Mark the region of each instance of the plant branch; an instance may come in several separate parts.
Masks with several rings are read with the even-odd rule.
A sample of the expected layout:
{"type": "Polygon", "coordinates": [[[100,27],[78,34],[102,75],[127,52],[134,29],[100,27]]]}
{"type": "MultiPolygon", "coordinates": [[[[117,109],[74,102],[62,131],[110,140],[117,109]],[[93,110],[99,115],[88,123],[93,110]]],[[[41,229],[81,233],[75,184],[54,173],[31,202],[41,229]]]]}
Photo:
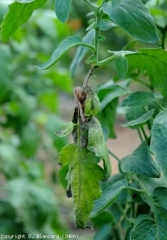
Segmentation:
{"type": "Polygon", "coordinates": [[[116,55],[113,55],[108,58],[97,63],[97,67],[102,67],[108,63],[115,60],[117,57],[116,55]]]}
{"type": "Polygon", "coordinates": [[[98,8],[88,0],[84,0],[84,1],[88,6],[94,13],[95,14],[97,14],[98,8]]]}
{"type": "Polygon", "coordinates": [[[167,110],[167,109],[161,106],[157,101],[153,100],[153,102],[157,104],[161,110],[167,110]]]}
{"type": "Polygon", "coordinates": [[[121,161],[112,151],[108,150],[110,155],[115,158],[115,161],[116,159],[119,163],[121,161]]]}
{"type": "Polygon", "coordinates": [[[90,76],[93,75],[94,66],[93,68],[92,66],[88,73],[85,79],[84,80],[83,87],[87,87],[90,76]]]}
{"type": "Polygon", "coordinates": [[[143,138],[139,128],[137,128],[137,130],[139,137],[141,141],[142,142],[143,142],[143,138]]]}
{"type": "Polygon", "coordinates": [[[141,130],[147,143],[149,143],[149,137],[147,135],[143,126],[141,126],[141,130]]]}

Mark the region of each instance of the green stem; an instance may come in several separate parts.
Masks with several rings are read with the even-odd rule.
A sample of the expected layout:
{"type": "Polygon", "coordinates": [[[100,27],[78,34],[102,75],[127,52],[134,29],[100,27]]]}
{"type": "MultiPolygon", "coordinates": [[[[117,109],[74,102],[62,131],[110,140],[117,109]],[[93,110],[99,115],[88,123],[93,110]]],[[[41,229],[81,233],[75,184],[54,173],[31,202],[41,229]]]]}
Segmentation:
{"type": "Polygon", "coordinates": [[[122,240],[122,237],[120,231],[121,233],[121,231],[117,225],[113,225],[113,234],[115,239],[118,240],[122,240]]]}
{"type": "Polygon", "coordinates": [[[139,128],[137,128],[137,130],[139,137],[141,141],[142,142],[143,142],[143,138],[141,132],[139,128]]]}
{"type": "Polygon", "coordinates": [[[112,55],[112,56],[108,58],[97,63],[97,67],[102,67],[108,63],[115,60],[117,57],[116,55],[112,55]]]}
{"type": "Polygon", "coordinates": [[[88,47],[89,48],[94,52],[95,50],[95,46],[93,45],[82,42],[76,45],[88,47]]]}
{"type": "Polygon", "coordinates": [[[87,87],[90,76],[93,74],[94,67],[91,67],[91,68],[88,73],[85,79],[84,80],[83,87],[87,87]]]}
{"type": "Polygon", "coordinates": [[[133,79],[136,81],[147,87],[152,90],[152,86],[148,84],[140,79],[133,79]]]}
{"type": "Polygon", "coordinates": [[[125,211],[119,203],[118,205],[117,205],[122,214],[122,218],[121,216],[119,223],[120,221],[120,224],[123,219],[124,218],[125,218],[127,222],[131,225],[132,223],[132,221],[127,217],[126,212],[128,211],[129,207],[126,206],[125,211]]]}
{"type": "Polygon", "coordinates": [[[97,7],[88,0],[84,0],[84,1],[88,6],[94,13],[96,15],[98,11],[98,7],[97,7]]]}
{"type": "Polygon", "coordinates": [[[99,8],[97,13],[96,16],[96,24],[95,31],[94,46],[95,47],[94,54],[95,64],[98,62],[98,54],[99,42],[100,28],[99,29],[98,25],[101,19],[102,15],[99,11],[100,11],[100,8],[99,8]]]}
{"type": "Polygon", "coordinates": [[[153,100],[153,102],[157,104],[161,110],[167,110],[167,108],[162,107],[157,101],[153,100]]]}
{"type": "Polygon", "coordinates": [[[147,143],[149,143],[149,137],[147,135],[143,126],[141,126],[141,130],[147,143]]]}
{"type": "Polygon", "coordinates": [[[121,161],[114,153],[109,150],[109,154],[112,156],[119,162],[121,161]]]}

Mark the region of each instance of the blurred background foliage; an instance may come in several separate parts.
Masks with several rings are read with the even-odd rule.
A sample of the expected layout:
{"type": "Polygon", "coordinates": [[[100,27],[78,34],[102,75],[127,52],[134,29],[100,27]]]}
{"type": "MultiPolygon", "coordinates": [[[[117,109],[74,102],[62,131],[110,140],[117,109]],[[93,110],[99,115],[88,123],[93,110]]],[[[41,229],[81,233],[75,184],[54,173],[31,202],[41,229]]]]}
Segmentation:
{"type": "MultiPolygon", "coordinates": [[[[7,43],[0,42],[0,102],[1,106],[0,111],[0,183],[1,187],[0,196],[0,232],[4,234],[38,233],[45,234],[71,233],[73,226],[71,211],[68,211],[68,203],[71,209],[71,201],[66,202],[65,197],[65,192],[62,186],[66,187],[66,181],[64,180],[65,170],[58,172],[57,160],[59,150],[70,140],[67,138],[58,139],[54,133],[66,118],[69,120],[72,115],[71,109],[75,106],[73,99],[73,86],[82,84],[84,78],[89,68],[83,61],[77,69],[73,81],[70,76],[70,65],[75,53],[75,49],[70,50],[57,64],[45,71],[40,71],[35,68],[34,65],[47,60],[53,51],[63,39],[76,33],[83,37],[85,34],[85,30],[92,21],[92,18],[88,14],[89,10],[83,1],[73,1],[72,10],[68,22],[63,24],[57,20],[54,11],[53,1],[48,1],[42,8],[35,11],[29,21],[16,31],[11,40],[7,43]]],[[[137,50],[148,45],[134,40],[119,28],[114,28],[104,33],[106,40],[101,46],[99,54],[101,59],[107,56],[107,49],[111,48],[115,51],[125,48],[133,50],[137,50]],[[131,43],[126,47],[127,43],[131,43]]],[[[165,10],[167,1],[149,1],[150,10],[154,17],[159,28],[159,35],[167,24],[167,13],[165,10]]],[[[112,78],[117,82],[118,76],[113,62],[102,69],[96,71],[97,78],[91,83],[94,87],[103,82],[112,78]]],[[[0,1],[0,24],[10,1],[0,1]]],[[[97,219],[93,220],[99,228],[103,223],[97,219]]],[[[155,44],[148,47],[157,47],[155,44]]],[[[105,223],[107,218],[103,216],[105,223]]],[[[90,53],[85,56],[86,60],[90,53]]]]}

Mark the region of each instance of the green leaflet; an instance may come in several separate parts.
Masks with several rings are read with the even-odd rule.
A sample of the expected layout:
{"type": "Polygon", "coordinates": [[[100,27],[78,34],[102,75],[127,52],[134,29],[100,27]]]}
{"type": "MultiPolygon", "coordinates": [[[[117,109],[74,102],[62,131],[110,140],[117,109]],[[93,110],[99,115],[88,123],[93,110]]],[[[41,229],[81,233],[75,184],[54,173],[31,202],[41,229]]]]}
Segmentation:
{"type": "Polygon", "coordinates": [[[152,152],[154,153],[156,162],[157,162],[167,181],[167,160],[166,162],[167,154],[167,111],[163,111],[158,114],[154,120],[152,129],[151,134],[151,143],[150,147],[152,152]]]}
{"type": "Polygon", "coordinates": [[[138,118],[134,120],[131,120],[130,122],[123,124],[120,125],[123,127],[138,127],[142,125],[148,121],[153,115],[155,110],[153,109],[150,110],[138,118]]]}
{"type": "Polygon", "coordinates": [[[74,125],[74,123],[72,122],[68,122],[62,125],[61,126],[59,130],[57,132],[56,130],[56,135],[60,137],[63,137],[67,135],[72,132],[74,125]]]}
{"type": "Polygon", "coordinates": [[[167,223],[167,188],[163,187],[158,187],[160,188],[156,188],[153,193],[154,207],[156,223],[157,225],[156,240],[159,239],[157,240],[167,239],[167,233],[166,229],[167,223]]]}
{"type": "Polygon", "coordinates": [[[146,143],[147,142],[143,142],[133,153],[122,160],[121,164],[121,168],[123,172],[130,172],[134,173],[138,175],[156,178],[159,178],[160,176],[160,172],[158,167],[152,158],[148,147],[146,143]]]}
{"type": "Polygon", "coordinates": [[[118,26],[112,22],[112,21],[104,19],[101,19],[98,25],[99,28],[103,31],[105,31],[112,28],[118,26]]]}
{"type": "Polygon", "coordinates": [[[116,67],[118,74],[121,79],[125,78],[128,71],[128,62],[127,58],[123,55],[121,56],[119,56],[116,61],[116,67]]]}
{"type": "Polygon", "coordinates": [[[104,180],[105,176],[103,169],[96,163],[98,163],[97,158],[94,153],[90,152],[89,150],[85,149],[80,150],[77,145],[70,144],[65,147],[61,150],[59,161],[62,165],[69,164],[69,170],[68,177],[69,185],[71,185],[71,189],[73,198],[73,204],[75,219],[76,217],[75,223],[76,227],[84,229],[86,222],[91,211],[93,207],[93,200],[100,198],[101,193],[101,189],[98,181],[104,180]]]}
{"type": "Polygon", "coordinates": [[[7,41],[8,41],[15,31],[24,23],[29,19],[32,14],[34,10],[44,5],[47,0],[41,0],[39,1],[35,1],[27,3],[23,3],[15,2],[9,5],[9,9],[5,16],[1,26],[1,30],[2,40],[6,42],[7,41]]]}
{"type": "Polygon", "coordinates": [[[104,5],[103,9],[106,14],[108,14],[111,19],[112,20],[119,26],[134,37],[139,40],[152,43],[156,42],[159,40],[156,32],[156,28],[152,17],[149,12],[147,7],[139,0],[112,0],[112,2],[106,3],[104,5]]]}
{"type": "Polygon", "coordinates": [[[157,240],[156,235],[156,226],[155,222],[151,219],[144,219],[142,220],[137,224],[136,225],[131,233],[131,237],[130,239],[132,240],[141,239],[141,235],[142,237],[142,239],[153,240],[157,240]]]}
{"type": "Polygon", "coordinates": [[[128,97],[124,99],[121,105],[123,107],[142,107],[148,105],[150,102],[155,100],[155,99],[154,95],[148,92],[133,92],[135,93],[131,93],[128,97]]]}
{"type": "Polygon", "coordinates": [[[59,154],[59,158],[58,163],[63,166],[64,166],[72,162],[74,157],[75,159],[76,157],[75,155],[78,149],[77,145],[73,144],[69,144],[67,145],[61,149],[61,152],[59,154]]]}
{"type": "Polygon", "coordinates": [[[48,61],[41,65],[39,65],[35,66],[39,69],[46,69],[48,68],[58,61],[62,55],[66,52],[71,48],[77,45],[82,42],[82,40],[79,35],[75,35],[73,36],[68,37],[64,40],[63,40],[53,53],[49,59],[48,61]]]}
{"type": "Polygon", "coordinates": [[[62,22],[65,22],[68,18],[71,8],[72,0],[55,0],[55,10],[57,18],[62,22]]]}
{"type": "Polygon", "coordinates": [[[111,185],[106,189],[104,190],[100,199],[95,201],[94,209],[92,210],[91,215],[92,216],[99,213],[113,202],[118,195],[122,190],[127,188],[128,186],[128,181],[124,179],[121,180],[111,185]]]}
{"type": "Polygon", "coordinates": [[[55,10],[57,18],[62,22],[65,22],[68,18],[71,8],[72,2],[72,0],[55,0],[55,10]]]}
{"type": "Polygon", "coordinates": [[[105,142],[105,141],[102,129],[98,120],[94,117],[93,116],[89,123],[88,138],[88,149],[95,151],[96,155],[100,158],[103,159],[104,165],[104,169],[107,175],[107,179],[110,176],[111,172],[111,167],[109,155],[105,142]]]}

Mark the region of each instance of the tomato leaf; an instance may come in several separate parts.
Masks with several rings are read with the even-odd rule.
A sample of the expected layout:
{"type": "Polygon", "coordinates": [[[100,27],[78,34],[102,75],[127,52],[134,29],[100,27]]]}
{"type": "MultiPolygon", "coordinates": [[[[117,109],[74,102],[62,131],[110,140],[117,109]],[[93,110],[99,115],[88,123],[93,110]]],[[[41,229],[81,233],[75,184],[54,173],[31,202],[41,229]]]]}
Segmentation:
{"type": "Polygon", "coordinates": [[[60,129],[56,131],[56,135],[60,137],[63,137],[67,135],[72,132],[74,125],[72,122],[66,122],[68,123],[64,123],[60,128],[60,129]]]}
{"type": "Polygon", "coordinates": [[[139,0],[112,0],[112,2],[106,3],[104,5],[103,9],[105,13],[109,15],[109,16],[116,24],[122,28],[131,35],[137,39],[146,42],[153,43],[158,41],[159,40],[156,32],[156,28],[152,17],[149,12],[147,7],[139,0]]]}
{"type": "Polygon", "coordinates": [[[25,3],[15,2],[9,5],[9,9],[5,16],[1,26],[1,33],[2,39],[4,42],[8,41],[15,31],[24,23],[30,18],[34,10],[42,6],[46,3],[47,0],[41,0],[39,1],[32,1],[27,4],[28,3],[25,3]]]}
{"type": "Polygon", "coordinates": [[[163,111],[158,114],[154,120],[152,129],[151,134],[151,143],[150,147],[152,152],[154,153],[156,162],[157,162],[167,181],[167,163],[166,159],[167,155],[167,111],[163,111]]]}
{"type": "Polygon", "coordinates": [[[155,162],[152,158],[148,147],[146,143],[147,142],[143,142],[133,153],[122,160],[121,164],[121,168],[123,172],[130,172],[134,173],[138,175],[156,178],[159,178],[160,176],[160,172],[155,162]]]}
{"type": "Polygon", "coordinates": [[[138,127],[146,123],[153,115],[155,110],[153,109],[150,110],[143,115],[138,118],[134,120],[131,120],[130,122],[123,124],[119,124],[123,127],[138,127]]]}
{"type": "Polygon", "coordinates": [[[121,56],[117,58],[116,63],[116,67],[119,77],[122,79],[126,77],[128,70],[128,61],[126,57],[125,56],[121,56]]]}
{"type": "MultiPolygon", "coordinates": [[[[39,69],[46,69],[48,68],[58,61],[63,55],[65,53],[70,49],[75,46],[79,45],[83,45],[84,47],[84,43],[82,41],[81,37],[77,35],[75,35],[73,36],[68,37],[64,40],[63,40],[53,53],[49,59],[48,61],[41,65],[39,65],[35,66],[39,69]]],[[[90,49],[92,46],[93,45],[89,45],[90,49]]]]}
{"type": "Polygon", "coordinates": [[[64,22],[68,19],[71,8],[72,2],[72,0],[55,0],[55,10],[57,18],[62,22],[64,22]]]}
{"type": "Polygon", "coordinates": [[[128,187],[128,183],[127,180],[123,179],[111,185],[106,189],[102,192],[102,195],[100,199],[95,201],[94,207],[91,213],[91,217],[92,216],[99,213],[109,205],[112,203],[122,190],[128,187]]]}
{"type": "Polygon", "coordinates": [[[133,92],[135,93],[131,93],[128,97],[124,99],[121,105],[123,107],[143,107],[149,104],[150,102],[155,100],[155,99],[154,95],[148,92],[133,92]]]}
{"type": "Polygon", "coordinates": [[[106,146],[106,145],[102,129],[100,124],[98,120],[94,117],[93,116],[89,123],[88,138],[88,149],[95,151],[96,155],[100,158],[103,159],[104,167],[105,173],[106,171],[107,178],[110,176],[111,172],[111,165],[108,150],[106,146]]]}

